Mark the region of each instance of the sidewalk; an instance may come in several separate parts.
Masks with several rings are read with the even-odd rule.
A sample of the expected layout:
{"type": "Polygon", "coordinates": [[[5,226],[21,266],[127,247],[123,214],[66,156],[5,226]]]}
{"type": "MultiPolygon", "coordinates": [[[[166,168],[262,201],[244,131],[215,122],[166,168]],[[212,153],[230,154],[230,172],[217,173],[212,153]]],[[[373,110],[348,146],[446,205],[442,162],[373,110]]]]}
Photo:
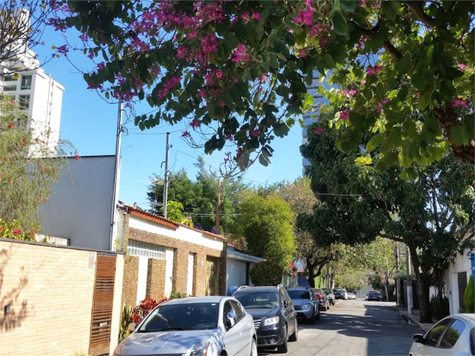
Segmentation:
{"type": "Polygon", "coordinates": [[[419,310],[413,310],[412,314],[409,314],[407,308],[403,307],[396,307],[401,316],[407,323],[419,326],[419,328],[421,328],[424,333],[428,331],[434,324],[435,323],[421,323],[420,321],[419,310]]]}

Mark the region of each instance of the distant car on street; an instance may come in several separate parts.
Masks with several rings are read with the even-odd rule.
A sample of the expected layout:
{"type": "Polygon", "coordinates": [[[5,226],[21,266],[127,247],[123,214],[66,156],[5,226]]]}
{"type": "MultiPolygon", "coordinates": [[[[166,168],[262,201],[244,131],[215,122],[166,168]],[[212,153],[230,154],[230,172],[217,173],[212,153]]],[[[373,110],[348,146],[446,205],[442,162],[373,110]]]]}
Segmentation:
{"type": "Polygon", "coordinates": [[[327,295],[323,290],[322,288],[314,288],[313,290],[317,299],[318,298],[320,311],[326,311],[330,309],[330,302],[327,295]]]}
{"type": "Polygon", "coordinates": [[[370,301],[381,301],[382,299],[381,293],[378,291],[371,291],[368,293],[367,300],[370,301]]]}
{"type": "Polygon", "coordinates": [[[329,302],[331,305],[335,305],[336,302],[335,297],[331,288],[322,288],[322,289],[325,293],[329,302]]]}
{"type": "Polygon", "coordinates": [[[339,299],[348,300],[348,292],[343,288],[335,288],[334,287],[333,292],[335,296],[335,299],[339,299]]]}
{"type": "Polygon", "coordinates": [[[318,300],[315,295],[313,289],[309,287],[292,287],[287,289],[287,291],[294,304],[297,313],[297,317],[306,321],[311,324],[315,324],[315,321],[320,319],[320,308],[318,300]]]}
{"type": "Polygon", "coordinates": [[[413,337],[413,343],[409,352],[409,356],[444,355],[471,356],[475,355],[475,314],[462,313],[464,314],[456,314],[445,317],[438,322],[425,334],[415,334],[413,337]]]}
{"type": "Polygon", "coordinates": [[[170,300],[160,304],[148,314],[137,327],[133,322],[129,326],[129,330],[133,332],[116,347],[113,356],[137,355],[246,355],[258,356],[257,337],[252,316],[248,314],[237,299],[227,296],[209,296],[205,297],[194,297],[170,300]]]}
{"type": "Polygon", "coordinates": [[[254,325],[257,333],[258,349],[273,349],[277,348],[277,352],[282,353],[286,353],[288,349],[287,341],[298,341],[298,329],[297,316],[293,302],[286,290],[281,284],[277,286],[263,286],[240,288],[232,296],[240,301],[247,312],[253,316],[254,320],[254,325]]]}
{"type": "Polygon", "coordinates": [[[356,300],[356,294],[352,292],[348,292],[348,299],[351,300],[356,300]]]}

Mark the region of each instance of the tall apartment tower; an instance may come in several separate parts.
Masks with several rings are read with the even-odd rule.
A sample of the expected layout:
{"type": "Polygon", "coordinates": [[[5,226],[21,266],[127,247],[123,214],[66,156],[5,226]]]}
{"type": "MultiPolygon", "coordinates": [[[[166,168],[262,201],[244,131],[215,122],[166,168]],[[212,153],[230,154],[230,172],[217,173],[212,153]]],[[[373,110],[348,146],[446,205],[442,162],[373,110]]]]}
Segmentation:
{"type": "MultiPolygon", "coordinates": [[[[6,60],[0,63],[0,92],[11,97],[30,118],[29,127],[32,130],[34,137],[43,137],[42,141],[46,142],[49,151],[55,152],[59,141],[59,136],[61,116],[62,99],[64,88],[61,84],[56,81],[41,68],[34,52],[28,48],[28,44],[23,38],[21,41],[13,42],[4,49],[9,52],[6,60]],[[12,56],[12,47],[15,51],[12,56]]],[[[29,21],[28,12],[20,9],[17,16],[23,27],[28,27],[29,21]]],[[[34,155],[33,148],[31,154],[34,155]]]]}

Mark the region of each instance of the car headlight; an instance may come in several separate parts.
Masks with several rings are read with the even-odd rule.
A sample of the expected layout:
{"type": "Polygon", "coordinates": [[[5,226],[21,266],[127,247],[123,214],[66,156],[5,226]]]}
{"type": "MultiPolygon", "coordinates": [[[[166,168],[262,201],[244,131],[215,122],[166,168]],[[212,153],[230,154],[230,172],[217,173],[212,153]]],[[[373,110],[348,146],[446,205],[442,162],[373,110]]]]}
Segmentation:
{"type": "Polygon", "coordinates": [[[210,344],[211,343],[207,342],[203,344],[197,344],[192,348],[190,352],[183,355],[184,356],[206,356],[208,353],[208,349],[210,349],[210,344]]]}
{"type": "Polygon", "coordinates": [[[265,319],[265,320],[263,324],[265,326],[267,326],[277,324],[279,323],[279,316],[276,316],[271,318],[265,319]]]}
{"type": "Polygon", "coordinates": [[[313,309],[313,305],[311,303],[307,303],[303,305],[302,306],[302,310],[308,310],[313,309]]]}

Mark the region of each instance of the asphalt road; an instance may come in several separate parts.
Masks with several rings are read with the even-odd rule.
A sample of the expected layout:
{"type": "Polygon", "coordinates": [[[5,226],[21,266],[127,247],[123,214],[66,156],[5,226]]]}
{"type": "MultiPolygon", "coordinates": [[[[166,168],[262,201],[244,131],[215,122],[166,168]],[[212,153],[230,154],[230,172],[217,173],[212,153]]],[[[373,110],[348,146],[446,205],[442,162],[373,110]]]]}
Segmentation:
{"type": "MultiPolygon", "coordinates": [[[[412,342],[412,334],[423,332],[417,326],[411,325],[404,321],[394,307],[395,302],[370,302],[362,300],[339,300],[336,305],[331,307],[329,311],[321,313],[321,319],[313,325],[303,323],[299,324],[299,338],[297,342],[289,342],[289,351],[286,356],[309,356],[318,355],[341,356],[362,356],[366,355],[383,356],[391,356],[408,355],[412,342]]],[[[258,355],[276,355],[277,351],[266,351],[258,355]]]]}

